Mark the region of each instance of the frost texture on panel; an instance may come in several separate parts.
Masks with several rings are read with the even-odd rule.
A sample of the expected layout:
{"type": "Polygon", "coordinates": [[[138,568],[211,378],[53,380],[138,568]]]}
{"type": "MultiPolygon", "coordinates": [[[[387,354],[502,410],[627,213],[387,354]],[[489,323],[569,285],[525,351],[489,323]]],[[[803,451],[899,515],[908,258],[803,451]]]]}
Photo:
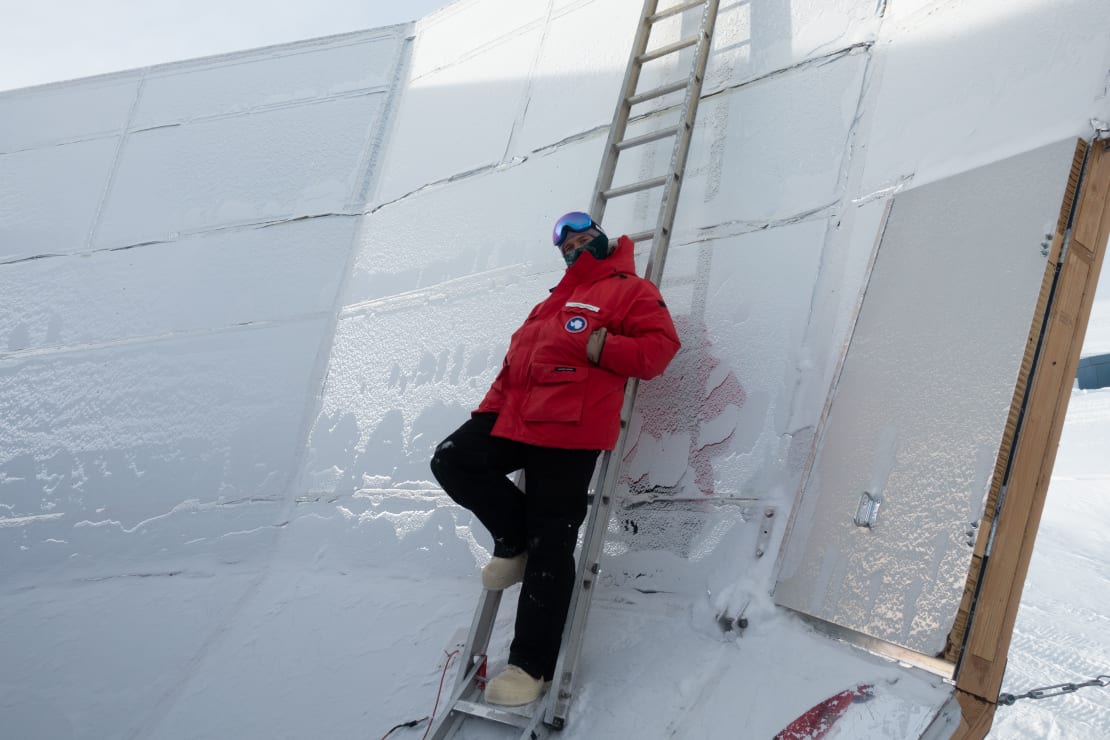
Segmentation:
{"type": "Polygon", "coordinates": [[[820,448],[791,536],[776,597],[780,603],[861,632],[931,655],[941,650],[959,604],[971,554],[969,528],[980,519],[1044,271],[1041,241],[1054,230],[1075,144],[1067,141],[896,196],[837,388],[820,448]],[[873,528],[858,527],[853,520],[864,491],[882,502],[873,528]]]}
{"type": "Polygon", "coordinates": [[[616,523],[606,537],[611,582],[644,590],[701,593],[712,576],[733,582],[756,565],[756,542],[765,508],[754,502],[778,499],[787,483],[799,479],[811,437],[784,429],[798,368],[797,349],[809,315],[802,307],[816,277],[824,220],[673,248],[662,288],[684,345],[663,376],[640,384],[619,482],[616,523]]]}
{"type": "Polygon", "coordinates": [[[542,299],[546,283],[509,276],[478,276],[442,289],[352,310],[343,317],[338,328],[321,413],[313,427],[307,485],[314,491],[329,491],[345,497],[364,487],[403,488],[407,483],[434,488],[428,466],[434,446],[464,421],[482,398],[501,364],[511,334],[533,304],[542,299]]]}
{"type": "Polygon", "coordinates": [[[662,289],[684,345],[663,376],[641,384],[628,442],[622,477],[631,495],[653,497],[766,496],[778,475],[796,476],[797,453],[785,423],[799,366],[798,348],[809,316],[805,305],[817,273],[825,221],[806,223],[673,248],[662,289]]]}
{"type": "Polygon", "coordinates": [[[150,554],[212,533],[214,525],[229,527],[215,536],[239,529],[244,516],[256,527],[273,522],[275,511],[250,512],[247,503],[278,500],[288,477],[288,460],[293,454],[307,386],[323,324],[318,320],[262,330],[249,330],[97,351],[77,352],[0,364],[0,415],[10,422],[0,426],[1,501],[12,516],[28,518],[18,526],[0,527],[0,547],[5,551],[6,577],[18,571],[17,564],[64,561],[70,555],[106,557],[134,550],[150,554]],[[216,515],[217,525],[197,511],[216,515]]]}

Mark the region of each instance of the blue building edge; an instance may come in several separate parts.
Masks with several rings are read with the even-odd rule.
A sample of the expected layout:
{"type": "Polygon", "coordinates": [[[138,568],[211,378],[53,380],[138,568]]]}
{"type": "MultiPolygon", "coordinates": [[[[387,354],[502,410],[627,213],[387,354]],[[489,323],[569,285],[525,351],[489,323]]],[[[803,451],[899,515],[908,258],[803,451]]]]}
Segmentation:
{"type": "Polygon", "coordinates": [[[1110,386],[1110,354],[1101,354],[1081,358],[1078,367],[1077,376],[1078,388],[1083,389],[1096,389],[1110,386]]]}

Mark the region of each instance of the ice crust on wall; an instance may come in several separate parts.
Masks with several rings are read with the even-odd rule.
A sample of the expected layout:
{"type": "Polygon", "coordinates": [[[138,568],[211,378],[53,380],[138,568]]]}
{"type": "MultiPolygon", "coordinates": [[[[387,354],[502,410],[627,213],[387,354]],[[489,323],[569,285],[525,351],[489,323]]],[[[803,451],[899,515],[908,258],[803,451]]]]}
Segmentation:
{"type": "Polygon", "coordinates": [[[0,477],[2,577],[32,578],[35,568],[61,564],[107,567],[117,559],[216,553],[233,562],[258,551],[283,522],[284,501],[306,438],[305,421],[333,334],[335,306],[356,230],[357,205],[375,181],[390,111],[407,55],[406,26],[6,93],[0,97],[0,333],[0,477]]]}

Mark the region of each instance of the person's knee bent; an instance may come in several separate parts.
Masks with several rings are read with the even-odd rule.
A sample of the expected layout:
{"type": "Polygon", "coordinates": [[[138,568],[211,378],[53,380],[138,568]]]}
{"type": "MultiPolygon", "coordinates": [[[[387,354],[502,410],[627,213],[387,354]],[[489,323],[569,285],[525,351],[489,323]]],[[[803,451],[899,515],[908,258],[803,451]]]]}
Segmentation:
{"type": "Polygon", "coordinates": [[[462,488],[458,483],[457,463],[454,453],[454,442],[449,438],[439,444],[435,450],[429,464],[434,477],[448,495],[457,503],[465,506],[465,502],[459,500],[458,494],[462,488]]]}

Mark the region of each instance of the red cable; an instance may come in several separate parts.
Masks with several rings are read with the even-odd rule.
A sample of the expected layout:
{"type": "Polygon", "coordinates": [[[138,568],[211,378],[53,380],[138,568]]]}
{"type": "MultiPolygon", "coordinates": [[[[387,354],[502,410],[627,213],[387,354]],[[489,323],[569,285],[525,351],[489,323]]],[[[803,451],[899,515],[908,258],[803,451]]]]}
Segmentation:
{"type": "Polygon", "coordinates": [[[439,702],[446,673],[452,659],[458,654],[459,650],[455,650],[450,653],[446,653],[447,657],[441,676],[435,702],[431,716],[430,715],[428,726],[421,740],[426,740],[429,731],[434,722],[435,717],[439,702]]]}

